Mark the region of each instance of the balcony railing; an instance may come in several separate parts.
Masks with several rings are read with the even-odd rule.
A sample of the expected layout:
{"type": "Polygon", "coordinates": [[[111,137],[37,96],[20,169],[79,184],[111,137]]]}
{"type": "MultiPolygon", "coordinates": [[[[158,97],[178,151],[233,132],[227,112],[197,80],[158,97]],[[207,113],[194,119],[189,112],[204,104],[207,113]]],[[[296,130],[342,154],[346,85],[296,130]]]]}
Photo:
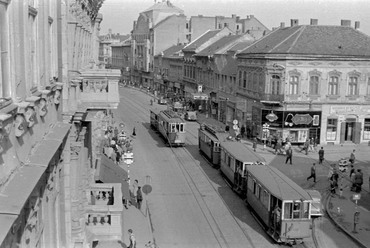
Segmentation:
{"type": "Polygon", "coordinates": [[[93,238],[100,240],[120,240],[122,233],[122,212],[123,208],[122,199],[121,184],[117,183],[110,184],[95,184],[91,185],[89,203],[86,209],[86,224],[89,231],[96,237],[93,238]]]}

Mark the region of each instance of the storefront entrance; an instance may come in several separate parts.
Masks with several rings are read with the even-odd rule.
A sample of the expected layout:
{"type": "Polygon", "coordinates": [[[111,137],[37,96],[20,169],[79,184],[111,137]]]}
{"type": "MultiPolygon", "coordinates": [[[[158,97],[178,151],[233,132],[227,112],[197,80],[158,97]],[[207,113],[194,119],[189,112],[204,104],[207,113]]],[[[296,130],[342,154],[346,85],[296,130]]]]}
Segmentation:
{"type": "Polygon", "coordinates": [[[360,143],[361,128],[361,124],[360,122],[356,122],[356,119],[352,118],[347,118],[346,121],[341,123],[341,134],[340,139],[341,143],[348,142],[352,142],[357,144],[360,143]]]}

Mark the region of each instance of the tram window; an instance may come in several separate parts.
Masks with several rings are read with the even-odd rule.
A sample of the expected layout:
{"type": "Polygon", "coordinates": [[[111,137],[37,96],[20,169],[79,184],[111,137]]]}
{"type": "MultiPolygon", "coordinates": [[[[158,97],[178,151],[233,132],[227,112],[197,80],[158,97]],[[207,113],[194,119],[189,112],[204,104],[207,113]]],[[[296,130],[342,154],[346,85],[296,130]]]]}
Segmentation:
{"type": "Polygon", "coordinates": [[[301,210],[301,202],[294,202],[293,205],[293,219],[297,219],[301,218],[301,214],[300,216],[301,210]]]}
{"type": "Polygon", "coordinates": [[[303,205],[303,218],[309,218],[309,202],[304,202],[303,205]]]}
{"type": "Polygon", "coordinates": [[[264,206],[266,206],[266,208],[268,208],[269,198],[269,193],[265,190],[263,190],[262,200],[261,200],[264,206]]]}
{"type": "Polygon", "coordinates": [[[225,162],[225,153],[222,149],[221,152],[221,161],[225,162]]]}
{"type": "Polygon", "coordinates": [[[294,204],[290,203],[285,203],[284,206],[284,219],[291,219],[292,217],[292,205],[294,204]]]}
{"type": "Polygon", "coordinates": [[[179,132],[180,130],[180,124],[176,123],[175,126],[176,126],[176,130],[174,131],[179,132]]]}
{"type": "Polygon", "coordinates": [[[248,175],[248,187],[250,191],[253,191],[253,180],[251,176],[252,175],[248,175]]]}
{"type": "Polygon", "coordinates": [[[184,124],[181,123],[180,126],[180,132],[184,132],[184,124]]]}
{"type": "Polygon", "coordinates": [[[260,199],[261,185],[258,184],[256,188],[256,193],[255,194],[258,199],[260,199]]]}
{"type": "Polygon", "coordinates": [[[175,124],[170,124],[170,129],[171,127],[170,132],[175,132],[175,124]]]}
{"type": "Polygon", "coordinates": [[[255,180],[253,180],[253,193],[256,194],[256,185],[257,185],[255,180]]]}
{"type": "Polygon", "coordinates": [[[213,149],[214,151],[215,152],[219,152],[220,150],[219,143],[215,142],[214,145],[213,149]]]}

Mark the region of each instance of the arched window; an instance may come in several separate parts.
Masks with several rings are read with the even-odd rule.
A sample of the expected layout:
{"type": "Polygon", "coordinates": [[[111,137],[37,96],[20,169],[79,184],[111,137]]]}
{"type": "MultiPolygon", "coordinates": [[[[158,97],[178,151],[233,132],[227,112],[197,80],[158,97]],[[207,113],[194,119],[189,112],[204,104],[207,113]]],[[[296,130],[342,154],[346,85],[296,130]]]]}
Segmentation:
{"type": "Polygon", "coordinates": [[[358,95],[358,77],[351,77],[349,78],[348,87],[348,95],[349,95],[353,96],[358,95]]]}
{"type": "Polygon", "coordinates": [[[319,95],[319,76],[311,76],[310,78],[309,87],[309,91],[310,95],[319,95]]]}
{"type": "Polygon", "coordinates": [[[289,94],[293,95],[297,95],[298,93],[299,77],[297,76],[290,76],[289,83],[289,94]]]}
{"type": "Polygon", "coordinates": [[[331,76],[329,79],[329,82],[328,95],[338,95],[339,93],[339,77],[335,76],[331,76]]]}

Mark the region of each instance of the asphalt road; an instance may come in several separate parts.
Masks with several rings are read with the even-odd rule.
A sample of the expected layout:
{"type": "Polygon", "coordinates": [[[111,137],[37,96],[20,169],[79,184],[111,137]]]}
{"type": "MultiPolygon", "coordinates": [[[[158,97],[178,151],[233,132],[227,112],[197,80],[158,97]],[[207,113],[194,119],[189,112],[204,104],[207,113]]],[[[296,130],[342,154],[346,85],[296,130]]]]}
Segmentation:
{"type": "Polygon", "coordinates": [[[121,91],[121,101],[119,109],[113,113],[117,122],[123,122],[127,131],[131,133],[134,127],[137,133],[134,143],[135,162],[130,169],[131,180],[138,179],[140,185],[144,185],[149,175],[151,179],[152,191],[147,197],[153,235],[159,248],[172,247],[231,247],[275,247],[275,245],[263,230],[246,208],[242,200],[230,189],[217,170],[213,169],[199,153],[197,146],[197,131],[199,124],[189,122],[187,128],[188,132],[187,141],[188,145],[184,148],[171,148],[166,146],[159,134],[150,129],[149,122],[149,108],[166,108],[158,104],[150,105],[150,97],[138,91],[125,87],[121,91]]]}
{"type": "MultiPolygon", "coordinates": [[[[155,104],[151,106],[149,96],[135,89],[127,88],[120,88],[121,101],[120,106],[113,114],[118,123],[123,122],[128,133],[135,127],[137,135],[134,142],[135,162],[131,170],[131,180],[138,179],[140,185],[144,185],[150,176],[153,191],[147,196],[152,231],[157,244],[160,248],[169,247],[276,247],[247,209],[241,199],[230,189],[217,170],[211,167],[198,152],[197,139],[197,131],[199,124],[195,122],[187,122],[187,146],[183,148],[172,148],[166,146],[159,134],[151,130],[149,123],[149,108],[156,108],[165,109],[167,106],[155,104]]],[[[317,161],[314,155],[308,156],[298,153],[296,148],[293,159],[293,166],[285,165],[285,157],[272,155],[267,151],[259,150],[260,154],[266,157],[271,165],[275,166],[304,188],[317,189],[323,194],[327,193],[328,183],[327,179],[328,169],[328,163],[317,167],[318,183],[306,182],[312,163],[317,161]]],[[[320,247],[357,247],[352,241],[325,217],[315,220],[316,236],[320,247]]],[[[326,158],[331,161],[337,161],[343,154],[339,153],[327,153],[326,158]]],[[[357,154],[359,161],[364,167],[369,160],[365,154],[357,154]]],[[[314,243],[307,243],[308,247],[314,247],[314,243]]],[[[144,201],[143,210],[147,206],[144,201]]]]}

